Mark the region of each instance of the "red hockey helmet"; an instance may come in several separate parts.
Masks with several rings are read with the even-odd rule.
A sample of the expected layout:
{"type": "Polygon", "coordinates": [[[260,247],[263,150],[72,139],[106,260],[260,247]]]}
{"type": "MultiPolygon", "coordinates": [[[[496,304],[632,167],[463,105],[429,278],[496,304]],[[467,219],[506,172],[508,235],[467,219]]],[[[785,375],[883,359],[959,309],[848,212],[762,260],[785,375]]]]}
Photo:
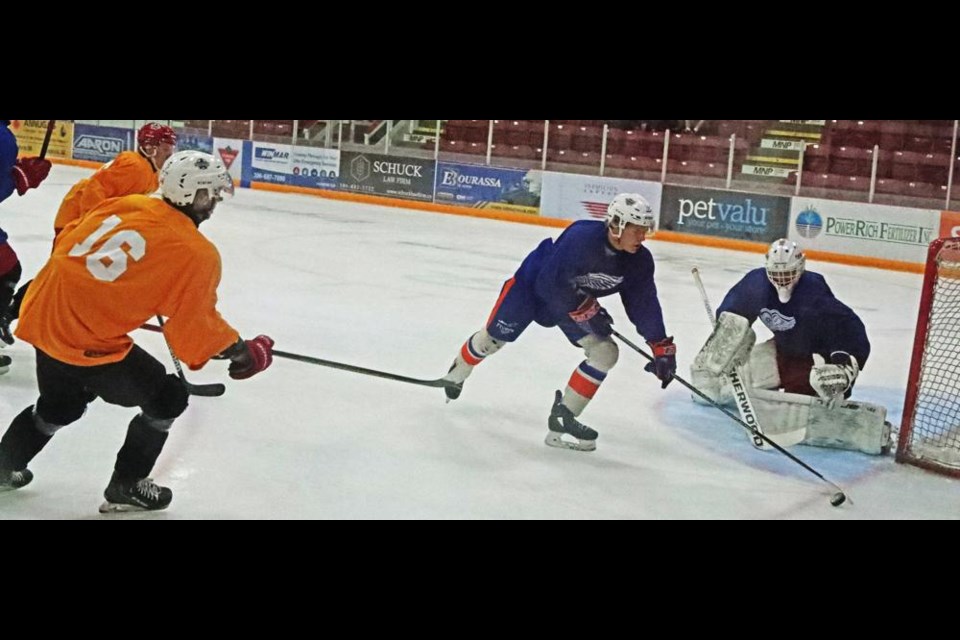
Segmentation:
{"type": "Polygon", "coordinates": [[[170,126],[163,125],[156,123],[147,123],[138,130],[137,137],[138,146],[151,145],[155,146],[162,143],[167,143],[172,145],[176,144],[177,138],[176,134],[170,126]]]}

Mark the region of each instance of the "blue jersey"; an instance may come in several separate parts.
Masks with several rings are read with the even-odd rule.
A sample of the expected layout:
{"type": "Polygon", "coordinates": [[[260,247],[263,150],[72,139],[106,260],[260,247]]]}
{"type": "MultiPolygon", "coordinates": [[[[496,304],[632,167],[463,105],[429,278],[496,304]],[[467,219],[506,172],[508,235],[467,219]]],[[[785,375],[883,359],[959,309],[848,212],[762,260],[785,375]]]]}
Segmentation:
{"type": "Polygon", "coordinates": [[[546,326],[552,326],[565,319],[589,296],[599,298],[619,292],[628,317],[642,336],[648,341],[659,341],[666,337],[662,313],[654,280],[654,263],[651,253],[643,246],[634,254],[614,249],[608,241],[607,228],[603,221],[575,221],[556,240],[546,239],[524,260],[515,275],[517,282],[532,290],[535,298],[537,322],[546,326]]]}
{"type": "Polygon", "coordinates": [[[8,126],[10,121],[0,121],[0,202],[9,197],[14,191],[15,185],[12,173],[16,161],[19,148],[17,141],[13,133],[8,126]]]}
{"type": "Polygon", "coordinates": [[[864,325],[855,312],[837,299],[821,275],[808,271],[803,273],[787,303],[780,302],[776,290],[768,280],[764,267],[750,272],[729,291],[717,311],[718,315],[725,311],[744,316],[751,324],[758,319],[773,332],[778,352],[791,356],[802,357],[819,354],[829,363],[831,352],[844,351],[854,356],[862,369],[870,353],[870,346],[864,325]]]}

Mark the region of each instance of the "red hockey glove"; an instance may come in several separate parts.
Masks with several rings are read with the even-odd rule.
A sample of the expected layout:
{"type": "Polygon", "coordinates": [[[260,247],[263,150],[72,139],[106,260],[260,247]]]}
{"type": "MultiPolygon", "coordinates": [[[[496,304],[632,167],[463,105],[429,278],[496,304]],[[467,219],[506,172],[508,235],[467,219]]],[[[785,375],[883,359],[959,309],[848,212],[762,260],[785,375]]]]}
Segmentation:
{"type": "Polygon", "coordinates": [[[48,176],[51,166],[50,161],[34,157],[22,158],[17,161],[12,170],[12,175],[18,195],[23,196],[26,191],[31,188],[35,188],[48,176]]]}
{"type": "Polygon", "coordinates": [[[605,309],[600,306],[596,299],[592,297],[588,297],[578,308],[569,313],[570,318],[580,326],[583,330],[601,337],[606,337],[612,335],[613,330],[612,328],[613,320],[605,309]]]}
{"type": "Polygon", "coordinates": [[[231,378],[239,380],[249,378],[258,373],[263,371],[271,365],[273,359],[272,352],[273,340],[266,335],[260,335],[253,339],[239,342],[235,354],[230,354],[231,363],[229,367],[229,374],[231,378]]]}

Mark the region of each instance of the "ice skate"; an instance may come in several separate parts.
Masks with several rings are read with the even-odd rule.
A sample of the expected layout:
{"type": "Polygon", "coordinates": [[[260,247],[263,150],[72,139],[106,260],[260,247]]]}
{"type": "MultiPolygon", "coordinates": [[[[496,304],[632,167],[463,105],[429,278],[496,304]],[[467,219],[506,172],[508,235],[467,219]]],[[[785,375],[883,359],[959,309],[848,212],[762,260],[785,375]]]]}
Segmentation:
{"type": "Polygon", "coordinates": [[[554,402],[548,421],[548,433],[545,439],[545,444],[552,447],[565,448],[582,451],[592,451],[596,449],[597,432],[576,420],[569,408],[561,403],[562,393],[557,389],[554,402]],[[576,439],[576,442],[562,439],[564,433],[576,439]]]}
{"type": "Polygon", "coordinates": [[[4,492],[21,488],[31,482],[33,478],[32,472],[27,469],[17,471],[0,470],[0,492],[4,492]]]}
{"type": "MultiPolygon", "coordinates": [[[[443,387],[447,398],[447,403],[458,398],[462,392],[463,386],[463,382],[462,382],[443,387]]],[[[457,363],[455,360],[448,371],[448,376],[457,367],[457,363]]],[[[450,378],[444,378],[448,380],[450,378]]]]}
{"type": "Polygon", "coordinates": [[[156,510],[165,509],[170,503],[172,499],[172,491],[168,488],[157,485],[149,478],[124,482],[117,480],[114,476],[104,492],[105,502],[98,508],[101,513],[156,510]]]}

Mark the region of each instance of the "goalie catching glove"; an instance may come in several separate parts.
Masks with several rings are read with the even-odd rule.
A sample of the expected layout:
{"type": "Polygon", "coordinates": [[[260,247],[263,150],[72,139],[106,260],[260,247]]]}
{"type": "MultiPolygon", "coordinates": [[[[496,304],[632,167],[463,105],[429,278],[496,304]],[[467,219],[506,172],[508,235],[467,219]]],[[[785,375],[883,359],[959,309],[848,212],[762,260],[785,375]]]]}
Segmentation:
{"type": "Polygon", "coordinates": [[[811,370],[809,379],[811,387],[816,391],[819,396],[825,400],[831,400],[843,395],[851,388],[859,373],[859,365],[855,357],[845,352],[838,351],[831,354],[831,363],[815,364],[811,370]]]}

